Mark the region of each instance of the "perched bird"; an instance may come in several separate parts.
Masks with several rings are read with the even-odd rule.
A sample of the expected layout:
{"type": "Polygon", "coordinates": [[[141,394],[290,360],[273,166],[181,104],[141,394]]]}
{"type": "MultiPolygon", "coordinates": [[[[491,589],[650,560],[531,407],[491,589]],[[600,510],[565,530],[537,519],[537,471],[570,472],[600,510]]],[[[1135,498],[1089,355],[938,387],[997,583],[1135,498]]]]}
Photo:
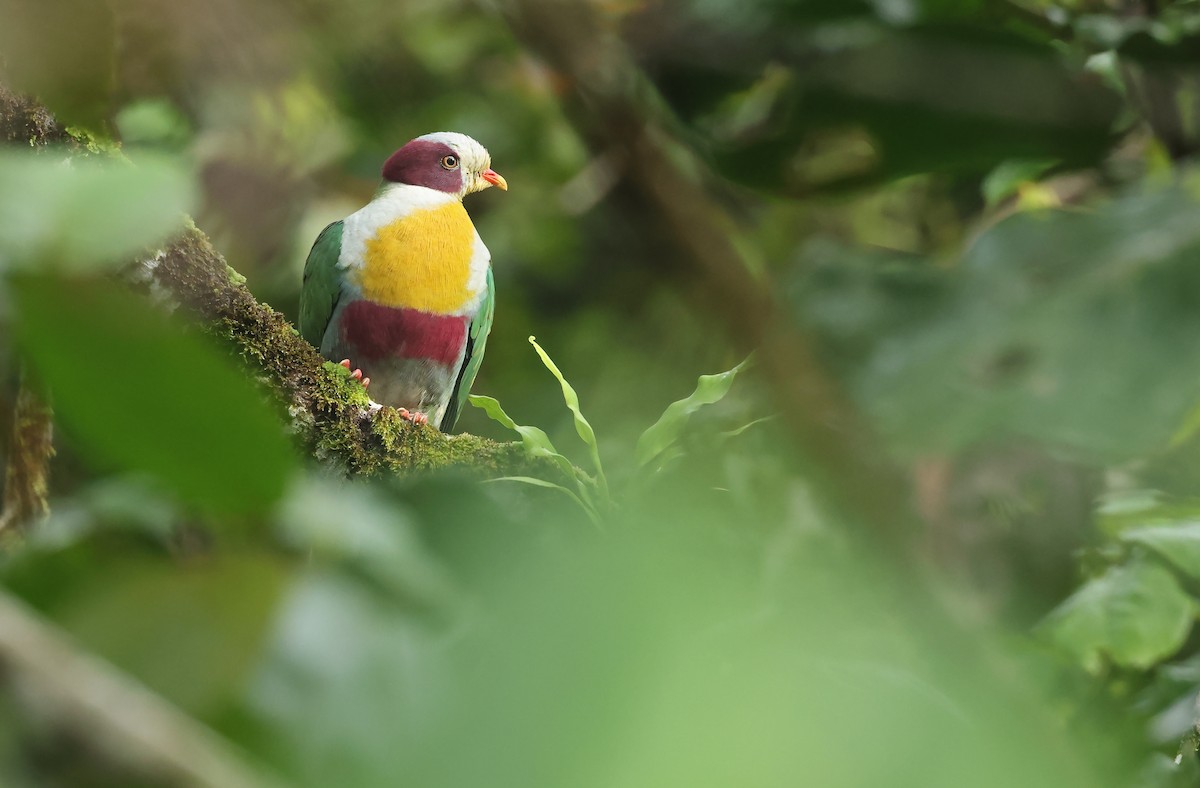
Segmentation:
{"type": "Polygon", "coordinates": [[[465,195],[494,186],[507,191],[507,181],[491,169],[489,152],[475,140],[460,133],[438,132],[415,138],[391,155],[382,167],[383,186],[365,207],[322,230],[306,260],[300,306],[300,333],[328,359],[352,366],[376,402],[398,408],[403,417],[417,423],[432,423],[445,432],[454,427],[479,368],[493,319],[494,287],[489,254],[461,203],[465,195]]]}

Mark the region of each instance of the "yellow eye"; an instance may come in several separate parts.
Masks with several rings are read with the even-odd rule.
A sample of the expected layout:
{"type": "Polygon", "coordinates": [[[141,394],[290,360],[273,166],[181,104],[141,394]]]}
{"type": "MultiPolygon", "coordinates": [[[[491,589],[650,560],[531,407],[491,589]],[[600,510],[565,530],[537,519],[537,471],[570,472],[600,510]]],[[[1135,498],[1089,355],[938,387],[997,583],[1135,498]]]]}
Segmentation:
{"type": "Polygon", "coordinates": [[[459,166],[459,161],[457,157],[453,155],[447,155],[441,159],[441,166],[448,170],[453,170],[459,166]]]}

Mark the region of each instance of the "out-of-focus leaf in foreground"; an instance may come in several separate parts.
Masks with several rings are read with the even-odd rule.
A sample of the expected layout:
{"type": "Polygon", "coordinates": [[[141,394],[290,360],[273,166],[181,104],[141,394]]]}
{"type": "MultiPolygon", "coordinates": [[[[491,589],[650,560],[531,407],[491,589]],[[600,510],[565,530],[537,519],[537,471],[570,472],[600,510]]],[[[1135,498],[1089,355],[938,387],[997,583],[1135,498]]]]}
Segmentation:
{"type": "Polygon", "coordinates": [[[252,669],[274,613],[285,575],[281,563],[262,556],[226,556],[182,572],[168,561],[132,561],[116,559],[104,567],[107,580],[96,575],[61,612],[60,623],[83,643],[163,693],[174,702],[195,713],[207,713],[236,696],[247,673],[252,669]],[[120,566],[120,581],[114,583],[110,575],[120,566]]]}
{"type": "Polygon", "coordinates": [[[279,536],[284,543],[303,554],[324,557],[350,567],[397,597],[410,599],[430,608],[447,605],[454,597],[453,589],[437,562],[429,556],[416,536],[408,513],[394,502],[384,499],[369,487],[334,482],[319,476],[298,477],[277,512],[279,536]]]}
{"type": "Polygon", "coordinates": [[[76,279],[51,276],[13,276],[10,290],[17,309],[17,338],[37,374],[50,391],[57,415],[73,441],[99,464],[142,473],[158,481],[187,502],[217,513],[263,512],[279,497],[297,462],[279,421],[259,391],[203,340],[186,332],[143,300],[102,279],[76,279]]]}
{"type": "MultiPolygon", "coordinates": [[[[0,565],[0,576],[6,589],[22,597],[71,634],[78,643],[126,671],[190,713],[205,716],[219,712],[236,701],[266,639],[287,574],[287,561],[263,551],[207,556],[184,567],[167,555],[158,532],[116,515],[81,531],[60,519],[79,520],[78,513],[64,518],[56,511],[50,524],[61,532],[55,539],[36,532],[27,550],[0,565]]],[[[101,495],[109,497],[123,482],[112,482],[101,495]]],[[[156,508],[170,505],[156,500],[156,508]]]]}
{"type": "Polygon", "coordinates": [[[67,270],[81,270],[104,264],[118,264],[145,246],[158,242],[182,225],[195,200],[195,187],[190,173],[175,159],[140,153],[135,165],[125,160],[58,156],[48,153],[2,151],[0,155],[0,267],[49,266],[67,270]]]}
{"type": "Polygon", "coordinates": [[[951,279],[952,295],[907,329],[896,327],[880,340],[856,387],[862,402],[898,444],[909,450],[956,450],[999,435],[1036,439],[1099,461],[1120,461],[1165,446],[1200,396],[1200,355],[1193,351],[1200,332],[1200,228],[1197,203],[1186,188],[1175,188],[1127,196],[1092,212],[1018,214],[990,230],[975,243],[951,279]]]}
{"type": "Polygon", "coordinates": [[[1111,784],[1084,736],[1058,727],[1000,644],[985,636],[964,641],[932,611],[883,588],[866,565],[820,550],[821,561],[801,560],[765,585],[753,552],[736,550],[708,523],[631,523],[601,541],[586,535],[547,541],[514,532],[512,551],[473,564],[484,574],[471,584],[487,590],[476,615],[456,632],[440,635],[389,601],[363,593],[344,579],[320,573],[295,589],[250,698],[250,714],[268,729],[270,757],[304,785],[462,785],[593,786],[797,785],[1030,786],[1094,788],[1111,784]]]}

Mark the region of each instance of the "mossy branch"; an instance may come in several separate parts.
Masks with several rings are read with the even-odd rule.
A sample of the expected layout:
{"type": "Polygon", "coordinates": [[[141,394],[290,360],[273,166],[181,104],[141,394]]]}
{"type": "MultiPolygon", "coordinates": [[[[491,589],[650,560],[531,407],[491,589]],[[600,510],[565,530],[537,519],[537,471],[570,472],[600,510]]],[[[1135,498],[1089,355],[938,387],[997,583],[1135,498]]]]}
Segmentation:
{"type": "Polygon", "coordinates": [[[192,225],[163,250],[142,264],[139,279],[189,310],[214,336],[233,347],[251,373],[259,375],[276,391],[290,415],[299,441],[317,458],[336,465],[353,474],[372,474],[388,471],[400,473],[456,466],[481,476],[523,474],[558,479],[557,469],[528,457],[520,443],[500,443],[470,435],[447,436],[430,427],[417,427],[403,420],[392,407],[373,411],[365,392],[359,384],[329,365],[282,314],[257,301],[245,286],[243,278],[230,268],[201,231],[192,225]]]}

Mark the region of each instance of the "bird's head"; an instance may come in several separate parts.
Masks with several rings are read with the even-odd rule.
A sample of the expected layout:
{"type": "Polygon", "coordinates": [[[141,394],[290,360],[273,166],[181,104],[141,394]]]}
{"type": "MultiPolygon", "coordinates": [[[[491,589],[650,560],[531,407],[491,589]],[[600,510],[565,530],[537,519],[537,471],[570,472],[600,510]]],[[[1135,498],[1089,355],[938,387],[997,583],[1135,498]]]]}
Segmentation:
{"type": "Polygon", "coordinates": [[[494,186],[507,190],[506,180],[490,168],[490,156],[485,148],[471,137],[456,132],[436,132],[413,139],[390,156],[383,166],[382,175],[386,182],[422,186],[456,195],[460,199],[466,195],[494,186]]]}

